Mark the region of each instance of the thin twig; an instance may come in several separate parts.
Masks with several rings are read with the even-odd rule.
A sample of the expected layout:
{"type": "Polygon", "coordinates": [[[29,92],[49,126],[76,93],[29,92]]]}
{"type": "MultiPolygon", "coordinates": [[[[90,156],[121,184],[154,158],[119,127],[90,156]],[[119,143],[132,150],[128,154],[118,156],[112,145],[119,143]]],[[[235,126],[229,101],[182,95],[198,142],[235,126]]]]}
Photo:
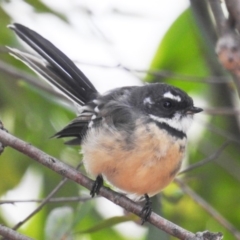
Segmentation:
{"type": "MultiPolygon", "coordinates": [[[[157,70],[151,69],[147,70],[141,69],[132,69],[127,67],[120,64],[114,65],[114,66],[99,64],[90,63],[75,61],[75,63],[79,63],[85,65],[103,68],[117,69],[121,69],[128,72],[135,74],[142,74],[146,75],[147,74],[153,76],[157,78],[171,78],[177,80],[181,80],[189,82],[203,83],[210,84],[222,84],[232,81],[228,77],[222,76],[199,77],[180,74],[169,71],[163,70],[157,70]]],[[[46,85],[36,77],[24,71],[18,69],[0,60],[0,71],[4,72],[4,73],[9,75],[15,79],[22,79],[33,86],[61,99],[66,100],[63,95],[47,85],[46,85]]],[[[4,48],[4,52],[7,52],[6,48],[4,48]]]]}
{"type": "MultiPolygon", "coordinates": [[[[227,173],[238,181],[240,182],[240,177],[239,172],[240,168],[240,164],[237,158],[233,156],[232,151],[230,150],[222,152],[222,153],[216,161],[214,161],[214,164],[218,165],[226,171],[227,173]],[[227,158],[227,162],[226,160],[227,158]]],[[[212,152],[212,149],[220,148],[219,147],[217,142],[211,141],[211,139],[205,139],[205,140],[201,149],[202,154],[204,154],[208,155],[211,150],[212,152]]],[[[232,147],[234,147],[234,144],[232,144],[232,147]]]]}
{"type": "Polygon", "coordinates": [[[224,138],[236,143],[240,145],[240,139],[233,134],[229,132],[228,132],[225,130],[216,126],[216,125],[209,123],[209,122],[207,123],[203,121],[198,119],[194,120],[200,123],[200,124],[204,124],[207,129],[212,132],[219,135],[220,136],[224,137],[224,138]]]}
{"type": "Polygon", "coordinates": [[[230,176],[234,178],[240,183],[240,177],[239,173],[240,167],[239,159],[233,157],[231,153],[233,152],[229,151],[228,152],[224,152],[223,157],[222,155],[222,160],[216,161],[214,162],[226,171],[230,176]],[[226,160],[227,158],[227,162],[226,160]]]}
{"type": "Polygon", "coordinates": [[[200,77],[188,75],[186,75],[166,70],[148,69],[135,69],[127,67],[121,64],[113,65],[108,65],[92,63],[81,62],[79,61],[73,61],[76,63],[84,65],[96,67],[100,68],[115,69],[121,69],[128,72],[135,74],[140,74],[149,75],[153,76],[157,78],[171,78],[177,80],[183,81],[200,83],[213,84],[222,84],[231,82],[231,78],[224,76],[218,76],[200,77]]]}
{"type": "MultiPolygon", "coordinates": [[[[54,203],[71,202],[85,202],[93,199],[91,198],[93,197],[84,196],[86,197],[64,197],[52,198],[46,203],[54,203]]],[[[28,199],[24,200],[0,200],[0,205],[7,204],[25,203],[40,203],[44,201],[46,199],[28,199]]]]}
{"type": "MultiPolygon", "coordinates": [[[[31,218],[43,208],[51,199],[57,192],[68,180],[69,179],[65,177],[65,178],[60,181],[59,183],[48,195],[34,211],[28,215],[25,219],[14,226],[13,229],[15,230],[19,228],[21,226],[31,218]]],[[[81,163],[76,167],[76,169],[80,169],[78,168],[83,164],[81,163]]]]}
{"type": "Polygon", "coordinates": [[[213,153],[203,160],[200,161],[196,163],[191,165],[185,169],[180,172],[179,173],[178,175],[185,173],[202,166],[209,162],[214,160],[218,158],[224,150],[231,142],[232,141],[228,140],[222,144],[222,146],[213,153]]]}
{"type": "Polygon", "coordinates": [[[25,223],[37,213],[45,206],[48,201],[49,203],[49,201],[61,187],[66,183],[68,179],[66,178],[64,178],[51,192],[41,203],[38,207],[23,220],[21,221],[12,228],[13,230],[17,230],[20,227],[25,223]]]}
{"type": "Polygon", "coordinates": [[[226,108],[218,108],[208,109],[204,108],[204,112],[202,112],[208,114],[213,115],[239,115],[240,113],[240,109],[236,108],[224,107],[226,108]]]}
{"type": "Polygon", "coordinates": [[[227,229],[239,240],[240,238],[240,232],[229,222],[218,212],[210,205],[203,199],[190,188],[181,180],[178,178],[173,181],[178,184],[184,192],[188,195],[199,205],[203,208],[215,219],[222,225],[227,229]]]}
{"type": "Polygon", "coordinates": [[[18,69],[9,64],[6,63],[0,60],[0,71],[6,74],[7,74],[17,80],[21,79],[30,84],[38,89],[39,89],[51,94],[52,95],[54,95],[59,98],[63,98],[63,95],[57,92],[47,85],[43,84],[43,82],[37,77],[32,76],[34,75],[29,74],[26,72],[18,69]]]}
{"type": "Polygon", "coordinates": [[[223,84],[231,82],[231,81],[229,78],[220,76],[218,77],[211,76],[209,77],[201,77],[186,75],[175,73],[169,71],[163,70],[136,70],[138,69],[132,70],[125,67],[124,69],[127,71],[135,73],[142,73],[146,74],[151,75],[157,78],[170,78],[181,81],[198,83],[209,84],[223,84]]]}

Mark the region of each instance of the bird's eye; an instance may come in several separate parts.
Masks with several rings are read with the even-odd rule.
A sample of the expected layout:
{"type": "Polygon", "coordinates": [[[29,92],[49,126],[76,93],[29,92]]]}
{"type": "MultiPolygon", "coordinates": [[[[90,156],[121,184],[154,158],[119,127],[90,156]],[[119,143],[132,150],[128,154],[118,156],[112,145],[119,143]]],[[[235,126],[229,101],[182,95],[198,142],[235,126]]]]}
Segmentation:
{"type": "Polygon", "coordinates": [[[166,109],[169,109],[173,107],[173,104],[171,100],[165,100],[162,102],[162,106],[166,109]]]}

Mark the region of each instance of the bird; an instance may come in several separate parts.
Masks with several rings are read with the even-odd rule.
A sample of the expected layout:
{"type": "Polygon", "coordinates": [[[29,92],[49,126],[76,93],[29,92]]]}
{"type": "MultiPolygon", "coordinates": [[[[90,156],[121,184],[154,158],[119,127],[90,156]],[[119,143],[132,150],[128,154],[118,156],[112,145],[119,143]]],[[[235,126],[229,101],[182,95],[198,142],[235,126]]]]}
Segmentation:
{"type": "Polygon", "coordinates": [[[186,152],[187,140],[187,132],[193,120],[193,115],[202,111],[203,109],[195,106],[192,99],[185,91],[165,83],[152,83],[141,86],[128,86],[113,89],[101,95],[91,82],[77,66],[61,51],[49,41],[36,32],[18,23],[14,23],[8,26],[13,31],[38,54],[38,56],[23,52],[14,48],[8,48],[10,54],[21,60],[53,86],[59,90],[79,108],[78,116],[53,136],[57,138],[72,138],[65,143],[72,145],[81,145],[81,150],[83,154],[83,163],[87,173],[96,179],[89,194],[93,197],[98,194],[105,181],[109,183],[123,193],[136,199],[146,200],[142,208],[142,224],[149,219],[152,209],[150,197],[156,195],[171,182],[179,171],[186,152]]]}

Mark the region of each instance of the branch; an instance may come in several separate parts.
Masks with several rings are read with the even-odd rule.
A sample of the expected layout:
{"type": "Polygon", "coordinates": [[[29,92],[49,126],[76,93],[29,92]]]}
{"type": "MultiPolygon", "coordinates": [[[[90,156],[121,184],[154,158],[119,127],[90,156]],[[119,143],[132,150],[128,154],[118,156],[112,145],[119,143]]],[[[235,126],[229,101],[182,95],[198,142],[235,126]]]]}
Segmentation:
{"type": "Polygon", "coordinates": [[[15,231],[0,224],[0,235],[4,237],[4,239],[13,240],[32,240],[32,238],[30,238],[19,233],[15,231]]]}
{"type": "Polygon", "coordinates": [[[239,28],[239,13],[237,13],[240,8],[240,2],[235,0],[225,0],[229,13],[229,21],[225,18],[220,4],[221,4],[219,0],[208,0],[215,19],[218,31],[220,36],[216,45],[216,52],[218,56],[219,61],[225,69],[229,71],[232,75],[235,83],[238,94],[240,97],[240,38],[235,29],[235,25],[239,28]]]}
{"type": "MultiPolygon", "coordinates": [[[[48,155],[30,144],[23,141],[7,133],[0,129],[0,140],[4,145],[9,146],[26,155],[43,165],[57,173],[81,185],[90,190],[94,182],[90,179],[75,169],[51,156],[48,155]]],[[[149,218],[149,222],[158,228],[166,232],[171,235],[176,237],[180,239],[195,239],[195,234],[188,231],[161,217],[153,212],[149,218]]],[[[104,197],[128,211],[133,213],[141,217],[142,206],[136,203],[124,196],[105,187],[101,187],[99,194],[104,197]]]]}
{"type": "Polygon", "coordinates": [[[229,222],[218,212],[203,199],[198,195],[181,180],[179,178],[174,180],[175,183],[180,186],[183,191],[187,194],[199,205],[204,209],[215,219],[222,225],[232,233],[236,238],[236,239],[240,239],[240,232],[229,222]]]}
{"type": "MultiPolygon", "coordinates": [[[[5,146],[1,141],[0,144],[0,155],[4,152],[5,146]]],[[[3,129],[1,130],[7,131],[6,128],[5,130],[2,122],[0,119],[0,129],[3,129]]]]}

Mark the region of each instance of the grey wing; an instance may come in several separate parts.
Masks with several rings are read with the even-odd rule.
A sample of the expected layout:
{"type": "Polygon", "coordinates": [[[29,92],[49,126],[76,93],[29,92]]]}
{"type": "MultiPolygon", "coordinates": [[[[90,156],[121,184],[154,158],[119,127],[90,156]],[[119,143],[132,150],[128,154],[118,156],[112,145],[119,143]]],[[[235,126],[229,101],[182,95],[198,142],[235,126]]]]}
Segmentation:
{"type": "Polygon", "coordinates": [[[104,119],[105,124],[109,125],[109,127],[114,127],[119,130],[123,130],[129,132],[133,132],[135,125],[135,118],[134,113],[129,105],[128,100],[128,96],[135,87],[125,87],[121,88],[115,89],[104,95],[100,96],[96,99],[91,101],[82,107],[82,110],[79,116],[72,121],[64,128],[53,136],[58,138],[71,137],[74,139],[70,140],[65,143],[71,145],[76,145],[81,144],[89,128],[94,127],[99,127],[104,119]]]}
{"type": "Polygon", "coordinates": [[[103,96],[102,96],[101,100],[105,103],[104,106],[98,106],[99,109],[106,109],[101,116],[105,118],[106,119],[106,123],[112,124],[116,129],[123,131],[131,132],[134,130],[136,122],[137,113],[132,105],[130,101],[130,97],[133,90],[137,88],[137,86],[127,86],[129,87],[124,87],[115,89],[111,91],[107,94],[103,96]]]}

